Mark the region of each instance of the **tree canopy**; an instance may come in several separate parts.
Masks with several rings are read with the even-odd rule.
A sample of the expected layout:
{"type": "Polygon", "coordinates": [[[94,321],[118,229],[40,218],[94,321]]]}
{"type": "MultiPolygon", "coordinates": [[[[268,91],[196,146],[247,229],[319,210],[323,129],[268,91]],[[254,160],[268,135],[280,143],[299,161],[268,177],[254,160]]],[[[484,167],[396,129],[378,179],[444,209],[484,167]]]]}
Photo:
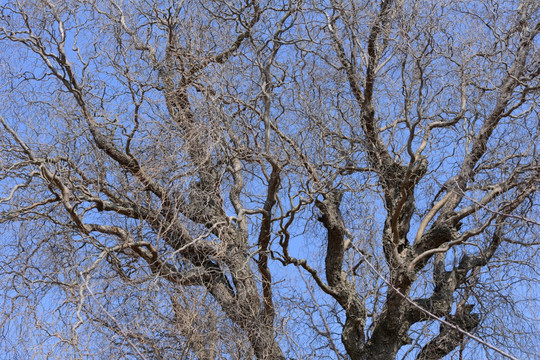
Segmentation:
{"type": "Polygon", "coordinates": [[[0,6],[0,281],[0,349],[8,358],[139,359],[398,359],[525,358],[540,354],[539,228],[540,140],[540,3],[536,0],[505,1],[413,0],[243,1],[184,0],[5,0],[0,6]]]}

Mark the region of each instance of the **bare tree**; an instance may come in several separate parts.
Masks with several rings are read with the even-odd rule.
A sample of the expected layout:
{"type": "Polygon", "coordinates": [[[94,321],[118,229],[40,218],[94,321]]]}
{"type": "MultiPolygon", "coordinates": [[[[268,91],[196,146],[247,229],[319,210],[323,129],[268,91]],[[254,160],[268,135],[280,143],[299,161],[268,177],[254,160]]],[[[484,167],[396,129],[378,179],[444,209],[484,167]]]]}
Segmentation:
{"type": "Polygon", "coordinates": [[[510,358],[533,356],[540,351],[538,308],[539,153],[540,5],[537,1],[296,1],[221,1],[9,0],[0,5],[1,82],[0,201],[2,303],[0,348],[9,358],[266,359],[305,358],[363,359],[510,358]]]}

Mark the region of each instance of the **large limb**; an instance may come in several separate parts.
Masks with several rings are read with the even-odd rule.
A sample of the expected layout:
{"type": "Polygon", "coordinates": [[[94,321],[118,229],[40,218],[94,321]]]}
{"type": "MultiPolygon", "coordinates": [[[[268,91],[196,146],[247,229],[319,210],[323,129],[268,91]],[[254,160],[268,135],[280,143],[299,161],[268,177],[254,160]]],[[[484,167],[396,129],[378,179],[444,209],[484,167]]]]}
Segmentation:
{"type": "Polygon", "coordinates": [[[346,229],[339,208],[343,194],[337,190],[333,190],[326,194],[323,201],[317,200],[315,204],[321,212],[321,216],[319,219],[327,230],[327,247],[325,263],[326,277],[329,286],[332,290],[332,295],[337,302],[342,306],[345,311],[346,318],[341,337],[348,354],[354,359],[358,359],[362,358],[362,350],[365,342],[364,329],[366,318],[366,311],[364,303],[358,294],[354,285],[347,278],[343,269],[343,264],[345,248],[345,241],[346,229]]]}
{"type": "MultiPolygon", "coordinates": [[[[446,191],[446,195],[435,204],[432,209],[422,220],[414,241],[414,246],[417,252],[439,246],[451,239],[446,236],[442,237],[432,245],[433,239],[432,233],[445,229],[453,229],[461,218],[452,214],[465,197],[465,191],[467,185],[478,169],[476,167],[481,157],[486,153],[488,141],[502,119],[511,115],[514,110],[522,103],[523,99],[516,104],[510,105],[516,88],[523,85],[522,79],[527,71],[526,66],[534,40],[540,31],[540,22],[529,28],[527,27],[526,14],[521,14],[525,19],[519,22],[521,37],[516,53],[514,61],[502,83],[494,108],[484,121],[480,130],[475,136],[470,150],[466,155],[460,167],[459,174],[448,181],[440,191],[446,191]],[[441,215],[436,219],[428,231],[428,226],[437,215],[441,215]]],[[[534,78],[538,74],[533,74],[534,78]]]]}
{"type": "Polygon", "coordinates": [[[432,295],[428,298],[415,300],[416,306],[411,306],[407,312],[407,321],[411,324],[421,321],[431,320],[432,314],[440,318],[445,317],[446,321],[456,326],[451,328],[445,324],[441,324],[439,334],[428,343],[424,347],[418,356],[419,359],[435,359],[442,358],[451,352],[463,342],[465,334],[471,332],[479,325],[481,320],[480,315],[472,312],[475,306],[466,304],[467,296],[465,296],[459,301],[457,311],[451,316],[452,307],[455,302],[455,291],[473,278],[481,268],[487,265],[493,257],[495,253],[504,240],[505,227],[508,219],[507,214],[514,210],[536,191],[537,180],[532,179],[528,186],[520,191],[514,200],[507,203],[498,211],[482,226],[473,233],[479,232],[494,220],[494,229],[489,243],[477,253],[473,254],[463,253],[459,262],[450,270],[445,270],[446,256],[446,251],[438,252],[434,257],[434,265],[433,278],[435,285],[432,295]]]}

